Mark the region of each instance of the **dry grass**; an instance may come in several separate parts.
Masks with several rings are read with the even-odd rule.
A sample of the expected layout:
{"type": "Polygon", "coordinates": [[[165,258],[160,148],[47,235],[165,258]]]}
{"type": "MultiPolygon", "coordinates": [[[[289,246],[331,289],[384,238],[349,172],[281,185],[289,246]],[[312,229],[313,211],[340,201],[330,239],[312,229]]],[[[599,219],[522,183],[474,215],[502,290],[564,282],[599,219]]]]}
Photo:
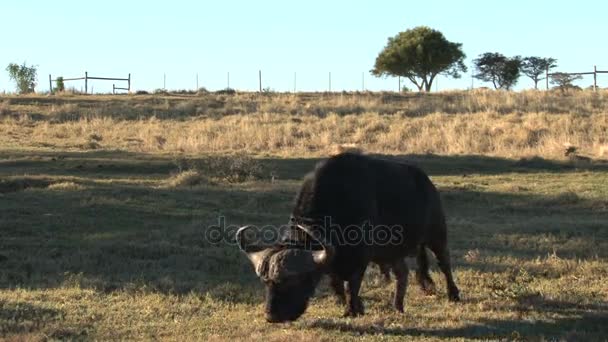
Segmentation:
{"type": "Polygon", "coordinates": [[[207,182],[207,181],[199,171],[195,170],[187,170],[178,173],[169,178],[166,183],[166,187],[172,188],[191,187],[203,184],[207,182]]]}
{"type": "Polygon", "coordinates": [[[398,154],[413,153],[460,154],[479,154],[512,157],[536,155],[555,158],[562,156],[564,143],[571,143],[587,154],[600,155],[605,151],[600,149],[607,143],[608,117],[607,92],[581,92],[565,96],[553,93],[531,92],[513,93],[487,92],[449,93],[430,95],[360,94],[332,95],[314,94],[261,96],[256,94],[152,97],[147,96],[50,98],[12,97],[4,112],[14,113],[0,121],[0,144],[12,148],[58,148],[71,150],[116,149],[137,152],[159,152],[191,154],[246,151],[251,154],[284,155],[327,155],[335,145],[354,144],[372,152],[398,154]]]}
{"type": "Polygon", "coordinates": [[[51,184],[46,188],[50,190],[65,191],[70,191],[83,190],[84,188],[83,186],[74,182],[68,181],[64,181],[66,182],[59,182],[51,184]]]}
{"type": "Polygon", "coordinates": [[[478,340],[529,341],[605,341],[608,334],[608,236],[605,228],[608,222],[608,165],[596,160],[584,162],[564,158],[564,143],[569,142],[589,156],[606,143],[606,94],[578,93],[565,96],[530,92],[521,94],[484,92],[397,96],[393,94],[216,95],[193,96],[39,97],[31,96],[3,98],[5,116],[0,119],[0,339],[14,341],[81,340],[141,340],[396,341],[478,340]],[[368,314],[356,319],[340,319],[342,308],[336,306],[326,283],[322,284],[307,313],[294,324],[265,324],[262,305],[264,292],[249,263],[233,244],[206,240],[206,230],[224,216],[227,225],[279,225],[286,222],[302,176],[338,144],[356,144],[367,151],[400,155],[427,170],[440,190],[447,213],[455,274],[464,302],[453,305],[446,300],[443,280],[435,266],[433,274],[440,290],[437,296],[425,297],[410,278],[405,315],[395,313],[389,304],[394,285],[385,284],[376,267],[369,268],[362,291],[368,314]]]}

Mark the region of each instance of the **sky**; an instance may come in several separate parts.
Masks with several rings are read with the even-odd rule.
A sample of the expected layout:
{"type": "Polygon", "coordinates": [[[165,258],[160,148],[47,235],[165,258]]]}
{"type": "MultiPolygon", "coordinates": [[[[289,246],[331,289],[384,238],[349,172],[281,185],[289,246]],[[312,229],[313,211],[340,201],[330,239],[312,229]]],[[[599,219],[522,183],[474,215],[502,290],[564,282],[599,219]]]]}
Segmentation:
{"type": "MultiPolygon", "coordinates": [[[[63,1],[3,0],[0,4],[0,92],[16,90],[5,69],[9,63],[25,63],[38,67],[38,91],[49,91],[48,76],[83,77],[86,70],[90,76],[126,78],[131,73],[133,90],[176,89],[196,89],[197,84],[210,90],[225,89],[228,84],[238,90],[258,90],[258,71],[262,71],[262,87],[277,91],[321,91],[328,91],[331,72],[331,91],[380,90],[398,90],[397,78],[376,78],[369,73],[378,54],[386,44],[388,38],[408,29],[423,25],[440,30],[449,41],[462,43],[470,71],[457,80],[440,77],[432,90],[466,89],[471,87],[471,61],[483,52],[497,52],[507,55],[551,57],[558,59],[557,71],[568,72],[592,71],[595,64],[599,70],[608,70],[608,45],[602,42],[608,32],[607,2],[598,0],[558,1],[531,0],[491,1],[356,1],[327,0],[287,1],[191,1],[179,0],[156,2],[144,1],[63,1]]],[[[113,81],[90,81],[88,89],[97,92],[111,92],[113,81]]],[[[534,87],[532,81],[524,76],[517,83],[517,90],[534,87]]],[[[608,74],[598,76],[598,85],[608,88],[608,74]]],[[[578,84],[585,87],[593,83],[592,77],[588,76],[578,84]]],[[[81,89],[84,82],[70,82],[65,86],[81,89]]],[[[474,79],[474,87],[492,85],[474,79]]],[[[403,81],[411,90],[415,87],[403,81]]]]}

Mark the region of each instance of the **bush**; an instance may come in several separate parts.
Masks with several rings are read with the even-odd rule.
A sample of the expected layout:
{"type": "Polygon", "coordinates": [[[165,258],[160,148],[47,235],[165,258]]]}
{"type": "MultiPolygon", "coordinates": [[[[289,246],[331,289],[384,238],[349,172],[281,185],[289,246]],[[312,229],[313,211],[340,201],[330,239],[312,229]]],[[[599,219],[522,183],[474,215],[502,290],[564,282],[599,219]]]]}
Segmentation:
{"type": "Polygon", "coordinates": [[[0,117],[6,116],[10,114],[11,112],[9,106],[10,108],[10,100],[8,100],[0,102],[0,117]]]}
{"type": "Polygon", "coordinates": [[[176,90],[171,92],[172,94],[187,95],[192,95],[196,94],[196,92],[192,90],[182,89],[178,90],[176,90]]]}
{"type": "Polygon", "coordinates": [[[64,92],[65,90],[65,86],[64,82],[63,77],[58,77],[56,80],[56,91],[59,92],[64,92]]]}
{"type": "Polygon", "coordinates": [[[269,178],[270,172],[260,161],[242,153],[230,156],[211,156],[204,159],[195,160],[181,159],[175,161],[179,173],[183,173],[188,172],[189,177],[197,176],[230,183],[238,183],[269,178]]]}
{"type": "Polygon", "coordinates": [[[227,88],[222,90],[216,91],[217,94],[221,94],[232,95],[236,94],[236,90],[235,90],[231,88],[227,88]]]}
{"type": "Polygon", "coordinates": [[[16,82],[18,92],[22,94],[33,93],[36,85],[37,72],[37,68],[33,66],[28,67],[24,61],[23,65],[19,65],[14,63],[10,63],[5,70],[9,73],[9,78],[16,82]]]}

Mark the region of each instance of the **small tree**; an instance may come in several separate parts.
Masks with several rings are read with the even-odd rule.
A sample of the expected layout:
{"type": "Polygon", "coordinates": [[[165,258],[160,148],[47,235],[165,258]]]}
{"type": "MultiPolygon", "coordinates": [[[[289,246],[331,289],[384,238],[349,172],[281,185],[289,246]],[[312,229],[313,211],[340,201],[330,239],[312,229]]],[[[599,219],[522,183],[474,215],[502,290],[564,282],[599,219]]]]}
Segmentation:
{"type": "Polygon", "coordinates": [[[555,73],[550,76],[551,80],[551,83],[557,85],[560,90],[564,93],[569,89],[574,89],[575,87],[573,84],[574,81],[582,79],[582,75],[572,75],[565,73],[555,73]]]}
{"type": "Polygon", "coordinates": [[[467,68],[464,63],[465,55],[462,49],[462,44],[448,41],[441,32],[422,26],[402,32],[389,39],[387,44],[377,57],[371,73],[376,76],[401,76],[406,78],[416,85],[419,91],[430,91],[436,75],[441,74],[455,78],[459,78],[461,72],[466,72],[467,68]]]}
{"type": "Polygon", "coordinates": [[[24,61],[23,65],[19,65],[14,63],[9,64],[6,69],[9,74],[9,78],[16,82],[17,89],[20,94],[33,93],[36,85],[37,73],[37,68],[33,66],[28,67],[24,61]]]}
{"type": "Polygon", "coordinates": [[[474,77],[486,82],[491,82],[495,89],[504,89],[509,90],[516,84],[519,77],[522,62],[521,57],[517,56],[509,58],[499,53],[484,53],[474,60],[474,63],[478,72],[474,77]]]}
{"type": "Polygon", "coordinates": [[[535,89],[538,89],[538,82],[545,78],[540,76],[553,68],[557,67],[557,60],[553,58],[529,57],[525,57],[522,61],[521,69],[522,73],[531,78],[534,82],[535,89]]]}
{"type": "Polygon", "coordinates": [[[64,82],[63,77],[57,77],[56,82],[56,91],[59,92],[64,92],[65,90],[65,86],[64,82]]]}

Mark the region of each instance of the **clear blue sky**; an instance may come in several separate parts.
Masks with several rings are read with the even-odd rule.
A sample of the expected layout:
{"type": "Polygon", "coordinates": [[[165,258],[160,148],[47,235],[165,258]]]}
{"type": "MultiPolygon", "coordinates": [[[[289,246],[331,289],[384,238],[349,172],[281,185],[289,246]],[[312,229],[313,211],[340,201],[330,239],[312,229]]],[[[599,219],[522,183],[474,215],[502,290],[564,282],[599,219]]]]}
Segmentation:
{"type": "MultiPolygon", "coordinates": [[[[363,72],[366,88],[372,90],[397,90],[397,79],[377,79],[368,74],[378,53],[385,45],[388,37],[415,26],[424,25],[440,30],[449,40],[462,43],[469,67],[472,59],[484,52],[498,52],[508,55],[553,57],[558,59],[559,72],[591,71],[594,65],[608,71],[608,45],[603,42],[608,31],[607,1],[548,1],[374,1],[284,1],[164,1],[159,4],[149,1],[58,1],[7,0],[0,3],[0,92],[15,90],[4,68],[11,62],[34,64],[39,68],[38,90],[48,90],[48,75],[71,77],[84,75],[124,77],[131,72],[134,89],[152,90],[163,86],[163,74],[167,74],[167,89],[195,89],[197,72],[200,85],[212,90],[225,88],[229,71],[231,87],[242,90],[258,89],[258,69],[263,72],[263,86],[279,91],[293,90],[294,72],[297,72],[297,90],[323,91],[328,89],[328,72],[332,71],[332,90],[361,90],[363,72]]],[[[459,80],[438,79],[438,90],[471,87],[470,73],[459,80]]],[[[94,91],[111,91],[111,82],[92,81],[94,91]]],[[[532,87],[531,81],[523,76],[518,83],[518,89],[532,87]]],[[[599,86],[608,87],[608,74],[599,76],[599,86]]],[[[588,77],[580,84],[586,86],[593,82],[588,77]]]]}

